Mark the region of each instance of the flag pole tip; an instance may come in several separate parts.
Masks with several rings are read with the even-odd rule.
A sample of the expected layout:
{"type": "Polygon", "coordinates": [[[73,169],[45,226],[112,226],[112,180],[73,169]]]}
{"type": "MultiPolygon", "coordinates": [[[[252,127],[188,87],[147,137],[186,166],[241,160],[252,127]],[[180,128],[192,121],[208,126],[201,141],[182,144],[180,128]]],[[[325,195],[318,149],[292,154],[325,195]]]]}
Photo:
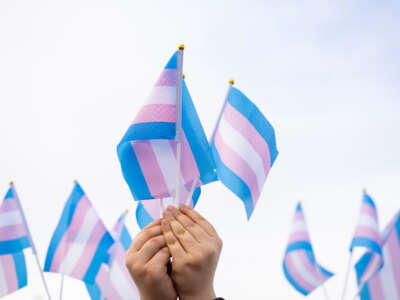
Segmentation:
{"type": "Polygon", "coordinates": [[[362,191],[364,194],[368,192],[367,191],[366,188],[363,188],[362,191]]]}
{"type": "Polygon", "coordinates": [[[182,74],[182,78],[185,79],[186,75],[185,77],[185,74],[182,74]]]}
{"type": "Polygon", "coordinates": [[[185,46],[182,44],[181,43],[178,47],[179,50],[184,50],[185,46]]]}
{"type": "Polygon", "coordinates": [[[14,183],[12,180],[8,183],[11,185],[15,184],[14,183]]]}
{"type": "Polygon", "coordinates": [[[234,85],[234,80],[232,78],[230,81],[229,79],[229,84],[234,85]]]}
{"type": "Polygon", "coordinates": [[[78,180],[76,179],[73,180],[74,183],[78,183],[78,180]]]}

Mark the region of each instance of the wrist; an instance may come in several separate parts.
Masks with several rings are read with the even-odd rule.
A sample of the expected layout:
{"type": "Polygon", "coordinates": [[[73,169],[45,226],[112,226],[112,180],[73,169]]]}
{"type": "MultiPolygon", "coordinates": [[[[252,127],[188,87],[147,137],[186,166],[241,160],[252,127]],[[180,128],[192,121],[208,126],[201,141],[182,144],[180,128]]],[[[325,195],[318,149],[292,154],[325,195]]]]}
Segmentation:
{"type": "Polygon", "coordinates": [[[181,300],[213,300],[217,298],[213,288],[208,290],[205,290],[192,295],[180,295],[179,298],[181,300]]]}

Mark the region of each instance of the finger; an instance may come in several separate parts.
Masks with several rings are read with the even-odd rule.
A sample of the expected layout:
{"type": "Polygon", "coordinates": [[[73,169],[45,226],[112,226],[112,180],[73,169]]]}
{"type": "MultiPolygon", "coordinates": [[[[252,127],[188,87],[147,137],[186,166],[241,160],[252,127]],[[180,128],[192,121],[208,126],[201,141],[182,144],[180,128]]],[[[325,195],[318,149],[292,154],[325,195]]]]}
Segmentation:
{"type": "Polygon", "coordinates": [[[143,264],[145,264],[152,259],[159,250],[166,246],[165,240],[163,235],[159,235],[159,236],[154,237],[149,240],[143,245],[142,249],[138,252],[136,258],[137,256],[138,263],[143,264]]]}
{"type": "Polygon", "coordinates": [[[170,253],[173,257],[183,256],[186,255],[185,251],[173,233],[170,227],[169,221],[163,218],[162,223],[162,227],[164,238],[170,253]]]}
{"type": "Polygon", "coordinates": [[[161,249],[149,260],[148,264],[150,264],[153,266],[159,266],[166,267],[166,266],[169,262],[170,257],[170,253],[167,246],[166,246],[161,249]]]}
{"type": "Polygon", "coordinates": [[[131,251],[132,251],[136,252],[140,250],[147,241],[156,236],[162,234],[161,225],[160,227],[160,222],[153,224],[149,224],[152,226],[147,227],[147,226],[136,236],[131,245],[131,251]]]}
{"type": "Polygon", "coordinates": [[[187,253],[192,252],[196,247],[198,243],[197,242],[190,232],[185,229],[178,221],[171,212],[176,208],[168,207],[165,213],[166,218],[169,222],[172,230],[175,236],[182,246],[187,253]]]}
{"type": "Polygon", "coordinates": [[[169,209],[174,217],[198,242],[205,240],[209,238],[209,235],[203,230],[201,226],[197,224],[190,218],[174,207],[169,208],[169,209]]]}
{"type": "Polygon", "coordinates": [[[217,232],[216,231],[212,225],[203,217],[197,212],[193,209],[189,208],[189,207],[184,205],[180,205],[179,208],[181,212],[189,217],[196,223],[201,226],[201,228],[211,236],[218,236],[217,232]]]}

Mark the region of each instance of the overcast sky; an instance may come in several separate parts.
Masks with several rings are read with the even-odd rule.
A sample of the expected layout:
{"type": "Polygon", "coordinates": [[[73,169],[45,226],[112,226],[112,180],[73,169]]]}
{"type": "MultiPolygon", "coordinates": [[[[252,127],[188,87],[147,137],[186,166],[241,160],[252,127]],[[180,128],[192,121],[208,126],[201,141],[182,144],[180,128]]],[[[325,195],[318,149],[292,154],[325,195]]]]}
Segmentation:
{"type": "MultiPolygon", "coordinates": [[[[109,229],[126,207],[133,208],[127,222],[132,236],[138,232],[133,212],[136,206],[122,177],[116,153],[116,145],[146,98],[166,62],[180,43],[185,43],[184,68],[187,84],[207,134],[211,134],[230,79],[234,77],[237,87],[256,103],[275,127],[279,154],[251,220],[247,222],[242,202],[220,183],[213,183],[205,187],[197,209],[214,224],[225,243],[216,277],[216,292],[227,299],[304,299],[286,281],[281,266],[296,202],[301,198],[317,258],[321,264],[337,274],[325,285],[332,299],[338,299],[341,293],[349,245],[359,210],[362,188],[366,188],[376,201],[382,229],[400,207],[399,185],[400,175],[400,86],[398,82],[400,75],[400,5],[398,1],[185,1],[80,0],[56,1],[1,0],[0,5],[0,183],[4,195],[12,178],[15,182],[43,264],[49,242],[65,202],[72,189],[72,180],[77,177],[109,229]]],[[[11,300],[42,299],[43,290],[30,250],[25,250],[29,271],[29,286],[5,299],[11,300]]],[[[64,299],[89,299],[82,283],[73,279],[66,279],[64,299]]],[[[53,300],[58,299],[60,275],[46,274],[53,300]]],[[[353,272],[349,286],[349,298],[356,290],[353,272]]],[[[316,290],[308,299],[323,299],[322,290],[316,290]]]]}

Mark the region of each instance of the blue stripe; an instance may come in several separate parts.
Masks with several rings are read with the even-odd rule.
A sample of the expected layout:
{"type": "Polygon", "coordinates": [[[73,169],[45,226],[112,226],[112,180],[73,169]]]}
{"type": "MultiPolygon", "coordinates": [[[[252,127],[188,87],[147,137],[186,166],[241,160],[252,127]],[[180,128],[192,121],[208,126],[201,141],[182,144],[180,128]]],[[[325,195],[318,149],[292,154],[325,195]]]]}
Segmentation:
{"type": "Polygon", "coordinates": [[[18,283],[18,287],[19,289],[27,285],[27,272],[25,259],[24,254],[23,252],[19,252],[12,254],[14,262],[17,278],[18,283]]]}
{"type": "Polygon", "coordinates": [[[165,69],[176,69],[177,67],[177,63],[178,51],[176,51],[170,59],[165,67],[165,69]]]}
{"type": "Polygon", "coordinates": [[[382,255],[382,251],[380,245],[378,244],[374,241],[368,238],[362,237],[354,237],[351,243],[350,250],[351,251],[352,251],[354,247],[364,247],[370,249],[370,250],[379,254],[382,255]]]}
{"type": "Polygon", "coordinates": [[[309,292],[301,287],[294,279],[289,272],[286,266],[286,264],[284,260],[283,262],[283,268],[284,274],[286,278],[293,287],[299,292],[304,295],[308,295],[309,293],[309,292]]]}
{"type": "Polygon", "coordinates": [[[201,194],[201,188],[199,187],[195,189],[192,196],[193,206],[194,207],[195,207],[201,194]]]}
{"type": "Polygon", "coordinates": [[[299,202],[296,207],[296,212],[302,212],[302,206],[300,202],[299,202]]]}
{"type": "Polygon", "coordinates": [[[249,220],[251,216],[254,209],[252,198],[249,187],[247,185],[244,181],[227,167],[221,160],[217,150],[215,146],[214,141],[212,145],[212,150],[217,168],[218,177],[223,184],[241,199],[244,204],[246,211],[247,217],[249,220]]]}
{"type": "Polygon", "coordinates": [[[84,192],[78,183],[75,183],[73,190],[71,194],[64,207],[61,217],[54,233],[50,242],[45,261],[44,271],[49,272],[50,270],[54,255],[62,239],[70,224],[75,211],[77,205],[84,194],[84,192]]]}
{"type": "Polygon", "coordinates": [[[206,136],[186,85],[184,80],[182,78],[182,127],[184,131],[190,147],[195,159],[200,175],[200,179],[203,184],[206,184],[216,180],[215,165],[212,156],[211,150],[206,136]]]}
{"type": "Polygon", "coordinates": [[[309,251],[313,252],[313,251],[312,247],[310,243],[305,241],[300,241],[302,242],[295,242],[288,245],[286,249],[285,255],[289,253],[290,252],[297,250],[302,250],[309,251]]]}
{"type": "MultiPolygon", "coordinates": [[[[357,281],[358,286],[360,286],[360,280],[362,276],[365,272],[372,258],[373,254],[371,253],[365,253],[356,264],[355,266],[357,281]]],[[[363,300],[371,300],[371,296],[370,296],[368,283],[366,283],[360,293],[360,299],[363,300]]]]}
{"type": "Polygon", "coordinates": [[[323,276],[331,277],[335,274],[334,273],[329,271],[320,265],[319,266],[320,270],[323,276]]]}
{"type": "Polygon", "coordinates": [[[108,263],[109,257],[108,251],[114,242],[113,238],[112,237],[109,232],[106,232],[102,238],[97,248],[89,267],[82,280],[87,283],[94,283],[97,275],[102,263],[108,263]]]}
{"type": "Polygon", "coordinates": [[[258,108],[258,107],[241,92],[237,88],[232,87],[230,93],[228,97],[228,102],[244,116],[254,127],[263,138],[268,145],[271,159],[271,167],[276,159],[278,152],[276,145],[275,131],[273,127],[258,108]]]}
{"type": "Polygon", "coordinates": [[[131,236],[128,231],[125,225],[124,224],[121,234],[120,241],[124,249],[124,250],[128,250],[132,242],[132,240],[131,236]]]}
{"type": "Polygon", "coordinates": [[[12,198],[14,198],[14,194],[12,188],[9,188],[4,198],[4,200],[12,198]]]}
{"type": "Polygon", "coordinates": [[[376,210],[376,208],[375,204],[373,200],[368,194],[364,192],[363,196],[363,200],[362,201],[370,205],[376,210]]]}
{"type": "Polygon", "coordinates": [[[396,220],[394,227],[395,225],[395,231],[396,229],[399,245],[400,243],[400,213],[398,216],[397,222],[396,220]]]}
{"type": "Polygon", "coordinates": [[[131,124],[127,131],[121,140],[120,144],[125,142],[141,140],[149,140],[158,139],[167,140],[171,140],[175,139],[176,131],[175,127],[176,127],[174,122],[145,122],[143,123],[131,124]]]}
{"type": "Polygon", "coordinates": [[[148,186],[134,151],[130,142],[123,143],[121,142],[117,148],[118,155],[120,162],[122,172],[125,179],[135,200],[146,199],[153,199],[148,186]]]}
{"type": "MultiPolygon", "coordinates": [[[[92,300],[99,300],[101,296],[101,291],[98,285],[96,284],[89,284],[85,283],[86,287],[86,288],[91,299],[92,300]]],[[[104,300],[106,300],[105,298],[104,300]]]]}
{"type": "MultiPolygon", "coordinates": [[[[141,202],[139,202],[136,209],[136,219],[139,227],[142,229],[149,224],[154,221],[154,220],[146,210],[141,202]]],[[[144,201],[146,201],[145,199],[144,201]]]]}
{"type": "Polygon", "coordinates": [[[19,252],[26,248],[30,248],[30,242],[28,237],[26,236],[25,236],[20,238],[12,240],[5,241],[1,241],[0,244],[0,255],[8,254],[13,253],[19,252]]]}

